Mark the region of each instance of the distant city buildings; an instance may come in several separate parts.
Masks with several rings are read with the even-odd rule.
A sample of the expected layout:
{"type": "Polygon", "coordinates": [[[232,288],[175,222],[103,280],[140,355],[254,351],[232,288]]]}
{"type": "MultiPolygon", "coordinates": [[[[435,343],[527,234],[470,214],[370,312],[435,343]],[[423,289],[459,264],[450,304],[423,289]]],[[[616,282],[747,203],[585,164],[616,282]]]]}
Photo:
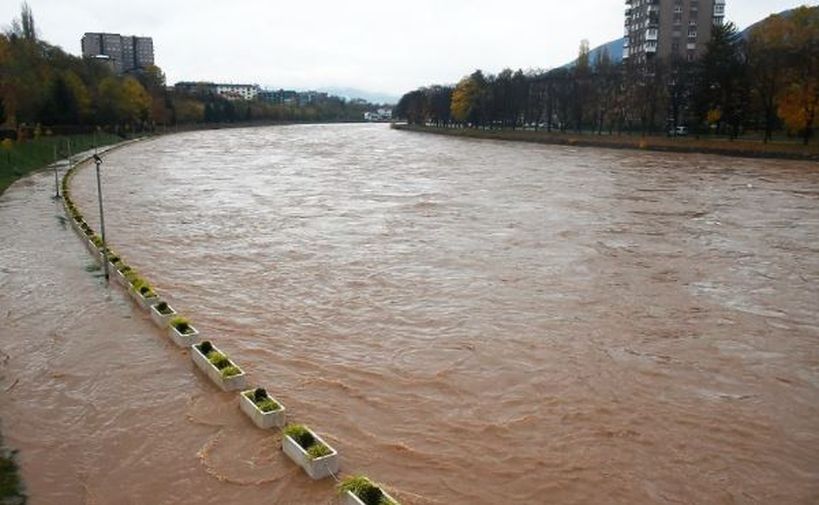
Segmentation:
{"type": "Polygon", "coordinates": [[[364,112],[364,120],[372,122],[387,121],[391,121],[392,117],[392,109],[385,108],[381,108],[374,112],[364,112]]]}
{"type": "Polygon", "coordinates": [[[692,62],[702,55],[711,36],[712,26],[723,24],[725,12],[725,0],[625,0],[625,36],[623,58],[643,63],[657,56],[664,59],[675,55],[692,62]]]}
{"type": "Polygon", "coordinates": [[[331,98],[327,93],[312,91],[299,92],[294,90],[265,90],[255,84],[231,84],[208,82],[179,82],[174,85],[176,90],[191,94],[206,94],[217,95],[229,100],[240,100],[247,101],[258,100],[272,104],[302,106],[323,102],[331,98]]]}
{"type": "Polygon", "coordinates": [[[81,42],[83,56],[109,62],[114,71],[119,74],[135,71],[154,65],[154,53],[152,37],[123,36],[112,33],[102,33],[88,32],[83,35],[81,42]]]}

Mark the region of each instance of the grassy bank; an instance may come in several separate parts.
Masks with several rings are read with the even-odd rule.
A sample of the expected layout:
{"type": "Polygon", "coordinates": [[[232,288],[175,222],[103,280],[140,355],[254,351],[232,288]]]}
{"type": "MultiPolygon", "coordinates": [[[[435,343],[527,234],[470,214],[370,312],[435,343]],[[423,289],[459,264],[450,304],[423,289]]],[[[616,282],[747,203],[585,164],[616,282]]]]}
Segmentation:
{"type": "Polygon", "coordinates": [[[22,488],[22,483],[15,460],[15,453],[7,449],[3,446],[2,436],[0,433],[0,505],[20,505],[26,503],[26,498],[22,488]]]}
{"type": "Polygon", "coordinates": [[[100,146],[112,144],[121,141],[121,137],[105,133],[95,135],[91,134],[64,136],[45,136],[20,142],[4,141],[0,150],[0,195],[15,181],[36,170],[44,168],[53,162],[55,149],[59,158],[66,158],[69,140],[71,147],[71,152],[76,153],[91,149],[96,145],[100,146]]]}
{"type": "Polygon", "coordinates": [[[642,137],[638,135],[628,136],[561,133],[540,131],[463,129],[428,127],[427,126],[394,124],[393,128],[400,130],[447,135],[459,137],[526,142],[569,146],[615,148],[687,153],[701,153],[741,157],[790,159],[819,161],[819,144],[803,145],[797,142],[781,141],[765,143],[759,140],[741,139],[735,140],[711,138],[650,136],[642,137]]]}

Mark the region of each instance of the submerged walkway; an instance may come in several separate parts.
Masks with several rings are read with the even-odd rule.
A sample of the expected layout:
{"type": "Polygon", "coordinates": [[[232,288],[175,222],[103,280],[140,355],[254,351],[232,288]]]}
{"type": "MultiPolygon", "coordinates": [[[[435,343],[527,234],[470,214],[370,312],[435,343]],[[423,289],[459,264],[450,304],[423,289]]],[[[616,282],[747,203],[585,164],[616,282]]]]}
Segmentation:
{"type": "Polygon", "coordinates": [[[186,351],[178,349],[135,309],[120,289],[106,287],[102,275],[64,218],[60,202],[53,201],[53,174],[42,172],[17,183],[0,197],[0,370],[0,415],[7,444],[20,450],[19,461],[30,504],[143,504],[200,503],[263,503],[273,490],[286,486],[293,503],[326,502],[331,484],[317,485],[299,475],[300,469],[285,460],[278,446],[278,435],[249,428],[249,421],[237,410],[235,395],[222,393],[196,375],[186,351]],[[227,442],[242,451],[220,452],[220,445],[227,442]]]}

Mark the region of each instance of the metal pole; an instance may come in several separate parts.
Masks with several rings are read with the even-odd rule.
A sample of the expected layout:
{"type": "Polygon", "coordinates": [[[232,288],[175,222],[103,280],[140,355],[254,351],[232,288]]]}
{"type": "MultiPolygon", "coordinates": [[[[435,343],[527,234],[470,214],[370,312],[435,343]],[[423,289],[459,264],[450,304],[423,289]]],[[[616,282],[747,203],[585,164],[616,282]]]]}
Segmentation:
{"type": "Polygon", "coordinates": [[[54,165],[55,187],[55,199],[60,199],[59,179],[58,175],[57,158],[57,148],[56,143],[53,147],[54,159],[54,165]]]}
{"type": "Polygon", "coordinates": [[[101,187],[100,167],[102,163],[102,159],[96,154],[94,154],[94,159],[96,166],[96,174],[98,191],[98,195],[100,218],[100,227],[102,243],[102,247],[103,263],[106,283],[109,283],[109,271],[107,247],[104,219],[103,204],[103,197],[101,187]]]}

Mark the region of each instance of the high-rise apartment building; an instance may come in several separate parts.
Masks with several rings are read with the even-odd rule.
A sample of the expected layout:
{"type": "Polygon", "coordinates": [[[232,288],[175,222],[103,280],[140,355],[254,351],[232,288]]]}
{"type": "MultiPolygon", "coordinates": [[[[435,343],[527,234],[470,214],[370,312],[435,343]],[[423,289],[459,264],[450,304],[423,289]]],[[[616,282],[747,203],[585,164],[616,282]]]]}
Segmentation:
{"type": "Polygon", "coordinates": [[[149,37],[125,36],[109,33],[89,33],[84,34],[81,40],[83,57],[103,59],[110,61],[113,68],[118,74],[145,68],[154,64],[153,40],[149,37]]]}
{"type": "Polygon", "coordinates": [[[634,61],[644,62],[656,57],[667,58],[675,55],[693,62],[704,52],[706,45],[710,39],[712,27],[723,23],[725,10],[725,0],[626,0],[624,58],[634,61]]]}

